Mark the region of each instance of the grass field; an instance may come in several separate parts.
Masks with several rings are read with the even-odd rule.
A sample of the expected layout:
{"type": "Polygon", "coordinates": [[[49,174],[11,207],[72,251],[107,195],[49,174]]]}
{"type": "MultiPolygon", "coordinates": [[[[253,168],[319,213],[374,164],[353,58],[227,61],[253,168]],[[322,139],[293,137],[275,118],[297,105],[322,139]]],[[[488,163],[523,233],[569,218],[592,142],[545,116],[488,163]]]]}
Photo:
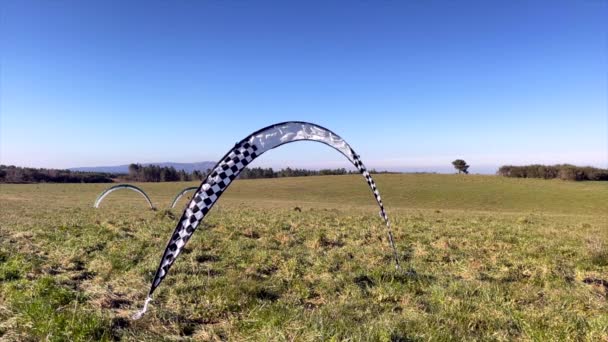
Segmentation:
{"type": "Polygon", "coordinates": [[[146,317],[134,322],[129,317],[142,305],[160,257],[187,199],[182,199],[175,210],[164,210],[178,191],[195,183],[139,183],[159,209],[152,212],[137,193],[126,191],[111,193],[97,210],[91,207],[96,195],[109,185],[78,184],[0,185],[0,340],[220,340],[337,340],[406,341],[429,340],[573,340],[608,341],[608,182],[568,182],[465,175],[376,175],[376,179],[392,223],[403,266],[415,270],[415,275],[395,271],[383,224],[371,194],[362,177],[357,175],[237,181],[225,194],[196,233],[156,293],[146,317]]]}

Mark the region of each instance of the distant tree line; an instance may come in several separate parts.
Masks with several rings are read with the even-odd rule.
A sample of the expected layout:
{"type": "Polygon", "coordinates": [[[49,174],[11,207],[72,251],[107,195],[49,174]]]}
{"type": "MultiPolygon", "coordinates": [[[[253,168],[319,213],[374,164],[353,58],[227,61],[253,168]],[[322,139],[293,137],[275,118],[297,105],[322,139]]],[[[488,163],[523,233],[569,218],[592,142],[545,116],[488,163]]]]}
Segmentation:
{"type": "MultiPolygon", "coordinates": [[[[188,173],[183,170],[177,170],[172,167],[162,167],[154,165],[143,166],[139,164],[130,164],[129,169],[129,174],[123,178],[127,181],[148,182],[183,181],[202,180],[213,170],[209,169],[202,171],[196,170],[192,173],[188,173]]],[[[241,171],[239,175],[239,179],[250,179],[269,178],[292,177],[315,176],[326,175],[335,175],[358,174],[358,171],[349,171],[344,168],[331,169],[311,170],[288,167],[277,171],[271,168],[253,167],[255,168],[246,168],[241,171]]],[[[388,173],[388,171],[377,172],[376,170],[371,170],[370,173],[388,173]]]]}
{"type": "Polygon", "coordinates": [[[354,171],[348,171],[344,168],[332,169],[310,170],[297,168],[293,169],[289,167],[276,171],[271,168],[262,168],[259,167],[255,168],[247,168],[242,170],[239,177],[243,179],[269,178],[292,177],[314,176],[323,175],[339,175],[352,174],[354,171]]]}
{"type": "MultiPolygon", "coordinates": [[[[297,168],[293,169],[289,167],[275,171],[271,168],[262,168],[259,167],[255,168],[247,168],[241,171],[239,178],[244,179],[270,178],[293,177],[335,175],[359,174],[359,171],[347,170],[344,168],[315,170],[301,169],[297,168]]],[[[368,171],[373,174],[385,173],[394,173],[387,171],[377,171],[374,169],[368,171]]]]}
{"type": "Polygon", "coordinates": [[[36,168],[19,167],[11,165],[0,165],[0,183],[42,183],[46,182],[51,183],[105,183],[112,182],[116,175],[108,173],[78,172],[67,170],[36,168]]]}
{"type": "Polygon", "coordinates": [[[581,167],[569,164],[547,165],[534,164],[534,165],[515,166],[509,165],[501,166],[497,172],[498,175],[507,177],[522,178],[535,178],[552,179],[556,178],[564,180],[581,181],[589,180],[594,181],[608,181],[608,169],[603,169],[592,167],[581,167]]]}
{"type": "Polygon", "coordinates": [[[144,166],[140,164],[131,163],[128,168],[128,175],[121,177],[123,180],[138,182],[159,182],[182,181],[190,181],[194,179],[198,180],[202,179],[202,175],[200,171],[196,170],[191,174],[183,170],[177,170],[173,167],[163,167],[156,165],[150,165],[144,166]]]}
{"type": "MultiPolygon", "coordinates": [[[[134,163],[129,165],[127,174],[123,174],[92,172],[83,172],[53,169],[39,169],[0,165],[0,183],[39,183],[43,182],[54,183],[108,183],[116,181],[125,182],[159,182],[203,180],[212,170],[208,169],[204,171],[195,170],[191,173],[181,170],[177,170],[173,167],[163,167],[156,165],[143,165],[134,163]]],[[[312,170],[286,167],[277,171],[270,168],[253,167],[255,168],[246,168],[241,171],[239,178],[246,179],[291,177],[358,174],[358,171],[346,170],[345,168],[312,170]]],[[[387,171],[377,171],[373,168],[369,173],[391,173],[387,171]]]]}

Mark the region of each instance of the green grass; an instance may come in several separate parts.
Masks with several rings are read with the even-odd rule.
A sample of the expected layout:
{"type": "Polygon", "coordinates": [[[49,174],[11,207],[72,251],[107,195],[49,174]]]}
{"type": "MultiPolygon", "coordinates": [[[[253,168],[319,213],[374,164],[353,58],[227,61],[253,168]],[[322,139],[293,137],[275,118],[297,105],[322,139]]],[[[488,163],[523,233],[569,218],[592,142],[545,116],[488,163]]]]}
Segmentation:
{"type": "Polygon", "coordinates": [[[237,181],[225,194],[196,233],[156,293],[146,316],[137,322],[128,318],[141,307],[160,256],[187,199],[182,199],[175,210],[164,210],[178,191],[195,183],[137,184],[147,192],[159,210],[151,211],[141,196],[129,190],[110,194],[98,209],[90,208],[98,193],[109,185],[77,184],[0,185],[0,340],[167,340],[184,339],[211,340],[361,340],[398,341],[421,340],[608,340],[608,289],[595,280],[608,280],[608,183],[581,183],[482,176],[429,175],[380,175],[375,177],[391,219],[402,264],[417,271],[415,275],[395,271],[379,212],[361,176],[339,176],[237,181]]]}

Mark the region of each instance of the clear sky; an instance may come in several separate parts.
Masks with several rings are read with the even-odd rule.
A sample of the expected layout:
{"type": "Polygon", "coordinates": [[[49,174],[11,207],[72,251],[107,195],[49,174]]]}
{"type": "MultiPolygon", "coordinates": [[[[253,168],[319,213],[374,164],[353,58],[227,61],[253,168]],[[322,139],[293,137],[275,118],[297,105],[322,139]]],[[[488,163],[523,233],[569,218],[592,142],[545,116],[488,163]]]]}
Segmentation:
{"type": "MultiPolygon", "coordinates": [[[[608,167],[608,2],[603,0],[559,1],[318,1],[157,1],[4,1],[0,2],[0,163],[53,168],[123,164],[133,162],[176,162],[215,161],[248,133],[275,122],[294,120],[310,121],[332,129],[351,144],[371,169],[449,171],[452,159],[465,158],[473,172],[493,172],[500,164],[547,163],[574,163],[608,167]]],[[[347,167],[346,160],[327,146],[299,142],[262,155],[257,166],[347,167]]]]}

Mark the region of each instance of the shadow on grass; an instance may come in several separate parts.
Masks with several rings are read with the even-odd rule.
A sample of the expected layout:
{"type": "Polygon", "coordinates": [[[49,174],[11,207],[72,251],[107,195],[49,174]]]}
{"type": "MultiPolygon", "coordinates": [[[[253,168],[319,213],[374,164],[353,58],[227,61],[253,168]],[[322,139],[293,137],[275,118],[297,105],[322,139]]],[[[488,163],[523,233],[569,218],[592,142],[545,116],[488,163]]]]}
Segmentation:
{"type": "Polygon", "coordinates": [[[385,272],[381,274],[381,280],[384,282],[391,282],[395,281],[403,284],[412,283],[416,283],[429,284],[437,280],[436,276],[416,272],[414,269],[411,268],[407,270],[400,270],[393,272],[385,272]]]}

